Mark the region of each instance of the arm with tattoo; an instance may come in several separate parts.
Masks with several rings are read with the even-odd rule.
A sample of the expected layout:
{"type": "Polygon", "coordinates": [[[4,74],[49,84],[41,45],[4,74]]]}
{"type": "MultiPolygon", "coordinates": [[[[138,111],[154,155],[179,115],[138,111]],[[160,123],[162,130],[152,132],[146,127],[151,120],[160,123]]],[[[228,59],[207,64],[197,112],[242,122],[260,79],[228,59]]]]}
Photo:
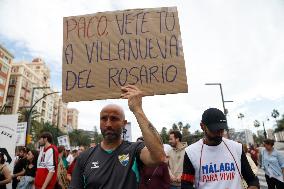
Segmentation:
{"type": "Polygon", "coordinates": [[[165,153],[164,153],[162,141],[159,134],[155,128],[149,121],[144,112],[142,108],[142,92],[135,86],[130,86],[132,85],[121,88],[124,93],[123,93],[121,97],[127,99],[128,99],[128,104],[131,111],[132,111],[136,118],[142,133],[145,142],[146,148],[142,149],[140,156],[140,157],[144,164],[149,165],[154,165],[163,162],[165,159],[165,153]]]}

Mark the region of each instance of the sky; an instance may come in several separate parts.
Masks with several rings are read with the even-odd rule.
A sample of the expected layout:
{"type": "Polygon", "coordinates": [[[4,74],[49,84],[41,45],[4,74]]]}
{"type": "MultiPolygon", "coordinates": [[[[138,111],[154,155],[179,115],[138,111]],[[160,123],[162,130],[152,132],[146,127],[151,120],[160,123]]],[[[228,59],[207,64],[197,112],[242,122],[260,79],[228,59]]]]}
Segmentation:
{"type": "MultiPolygon", "coordinates": [[[[222,83],[224,98],[233,102],[224,104],[228,110],[228,123],[230,128],[241,129],[247,128],[256,131],[253,127],[253,120],[265,121],[266,128],[274,128],[275,120],[270,116],[273,109],[277,109],[281,115],[284,114],[284,6],[284,0],[186,0],[182,1],[166,0],[145,0],[141,1],[121,0],[91,0],[0,0],[0,43],[8,49],[15,57],[14,62],[22,60],[30,61],[34,58],[41,57],[51,69],[51,87],[61,90],[62,55],[63,37],[63,17],[88,14],[99,12],[137,8],[148,8],[176,6],[178,10],[184,56],[185,60],[188,85],[189,89],[188,93],[152,96],[143,98],[143,107],[146,114],[158,131],[163,127],[171,128],[172,124],[180,121],[191,124],[190,132],[200,129],[199,124],[203,111],[210,107],[223,109],[219,87],[203,85],[207,83],[222,83]],[[241,121],[237,115],[242,112],[245,116],[241,121]],[[269,116],[271,121],[266,121],[269,116]]],[[[133,140],[141,135],[139,127],[125,100],[118,99],[116,100],[102,100],[83,102],[69,103],[68,107],[77,108],[79,112],[79,129],[93,130],[95,126],[99,127],[99,113],[102,107],[110,103],[120,104],[125,110],[127,120],[132,123],[132,130],[133,140]]]]}

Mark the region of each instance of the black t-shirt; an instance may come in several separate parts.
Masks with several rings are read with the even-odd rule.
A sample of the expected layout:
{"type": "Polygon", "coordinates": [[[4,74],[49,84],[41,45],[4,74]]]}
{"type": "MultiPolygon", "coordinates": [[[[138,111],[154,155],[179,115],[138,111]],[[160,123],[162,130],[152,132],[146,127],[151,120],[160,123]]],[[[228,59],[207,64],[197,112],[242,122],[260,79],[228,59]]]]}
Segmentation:
{"type": "MultiPolygon", "coordinates": [[[[20,158],[22,159],[19,159],[17,163],[15,165],[13,170],[13,174],[16,174],[21,172],[26,166],[28,162],[29,161],[25,158],[20,158]]],[[[19,183],[19,181],[15,176],[12,181],[12,188],[14,189],[16,188],[18,183],[19,183]]]]}
{"type": "Polygon", "coordinates": [[[140,158],[140,152],[145,146],[143,142],[138,142],[132,143],[124,141],[119,147],[112,152],[108,152],[103,149],[98,144],[95,148],[91,148],[85,152],[80,155],[77,160],[72,176],[71,185],[70,183],[69,189],[81,189],[85,188],[90,189],[134,189],[138,188],[138,186],[140,179],[139,170],[142,165],[140,158]]]}
{"type": "Polygon", "coordinates": [[[27,164],[25,168],[25,176],[28,176],[35,177],[37,167],[36,163],[35,165],[33,164],[27,164]]]}
{"type": "Polygon", "coordinates": [[[15,165],[13,170],[13,174],[16,174],[22,171],[26,166],[28,162],[26,158],[22,158],[20,159],[19,159],[17,163],[15,165]]]}

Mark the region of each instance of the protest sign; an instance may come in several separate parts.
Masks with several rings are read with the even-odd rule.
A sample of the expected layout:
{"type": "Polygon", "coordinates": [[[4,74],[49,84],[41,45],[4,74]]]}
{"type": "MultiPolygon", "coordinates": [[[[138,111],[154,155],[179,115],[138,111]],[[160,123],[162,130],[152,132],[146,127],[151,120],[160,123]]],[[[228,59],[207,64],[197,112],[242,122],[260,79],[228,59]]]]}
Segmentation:
{"type": "MultiPolygon", "coordinates": [[[[0,115],[0,142],[1,140],[0,152],[3,153],[10,170],[13,170],[14,165],[15,153],[16,143],[17,135],[17,131],[18,115],[16,114],[12,114],[14,115],[0,115]]],[[[11,184],[8,184],[7,187],[9,189],[11,188],[11,184]]]]}
{"type": "Polygon", "coordinates": [[[67,135],[65,135],[57,137],[59,147],[61,145],[65,147],[65,149],[70,149],[70,145],[69,136],[67,135]]]}
{"type": "Polygon", "coordinates": [[[125,126],[123,130],[123,132],[122,136],[123,140],[127,141],[132,142],[132,135],[131,124],[129,121],[125,126]]]}
{"type": "Polygon", "coordinates": [[[16,142],[16,146],[25,146],[26,144],[26,134],[27,126],[27,122],[21,122],[17,124],[17,135],[16,142]]]}
{"type": "Polygon", "coordinates": [[[63,63],[62,76],[62,93],[64,102],[87,100],[116,98],[120,98],[121,91],[121,87],[129,84],[136,85],[147,95],[163,94],[184,92],[188,91],[185,65],[181,38],[177,8],[175,7],[167,7],[163,8],[137,9],[120,11],[104,12],[79,16],[65,17],[63,21],[63,50],[62,59],[63,63]]]}

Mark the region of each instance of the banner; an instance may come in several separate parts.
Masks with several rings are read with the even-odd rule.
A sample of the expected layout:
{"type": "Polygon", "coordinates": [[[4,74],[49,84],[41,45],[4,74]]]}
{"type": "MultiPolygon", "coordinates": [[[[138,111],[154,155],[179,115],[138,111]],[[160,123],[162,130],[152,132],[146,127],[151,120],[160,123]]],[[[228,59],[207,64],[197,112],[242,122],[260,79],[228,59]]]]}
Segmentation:
{"type": "MultiPolygon", "coordinates": [[[[0,148],[0,152],[4,154],[6,161],[6,162],[9,166],[9,168],[11,172],[13,171],[15,155],[16,142],[17,136],[17,131],[18,115],[16,114],[12,115],[0,115],[0,142],[1,140],[0,148]]],[[[6,186],[8,189],[12,187],[11,186],[10,184],[6,186]]]]}
{"type": "Polygon", "coordinates": [[[16,146],[25,146],[26,144],[26,134],[27,126],[27,122],[21,122],[17,124],[17,133],[16,146]]]}
{"type": "Polygon", "coordinates": [[[61,145],[65,147],[65,149],[70,149],[70,143],[69,136],[68,135],[64,135],[59,137],[57,137],[59,147],[60,145],[61,147],[61,145]]]}
{"type": "Polygon", "coordinates": [[[136,85],[143,91],[145,95],[150,95],[188,92],[186,72],[183,51],[177,8],[175,7],[165,7],[163,8],[137,9],[120,11],[104,12],[79,16],[64,17],[63,22],[63,50],[62,59],[63,63],[62,76],[62,93],[64,102],[100,99],[120,98],[121,92],[121,87],[129,84],[136,85]]]}
{"type": "Polygon", "coordinates": [[[132,142],[132,135],[131,126],[131,122],[128,122],[125,126],[125,128],[124,128],[122,137],[125,137],[123,139],[126,141],[132,142]]]}

